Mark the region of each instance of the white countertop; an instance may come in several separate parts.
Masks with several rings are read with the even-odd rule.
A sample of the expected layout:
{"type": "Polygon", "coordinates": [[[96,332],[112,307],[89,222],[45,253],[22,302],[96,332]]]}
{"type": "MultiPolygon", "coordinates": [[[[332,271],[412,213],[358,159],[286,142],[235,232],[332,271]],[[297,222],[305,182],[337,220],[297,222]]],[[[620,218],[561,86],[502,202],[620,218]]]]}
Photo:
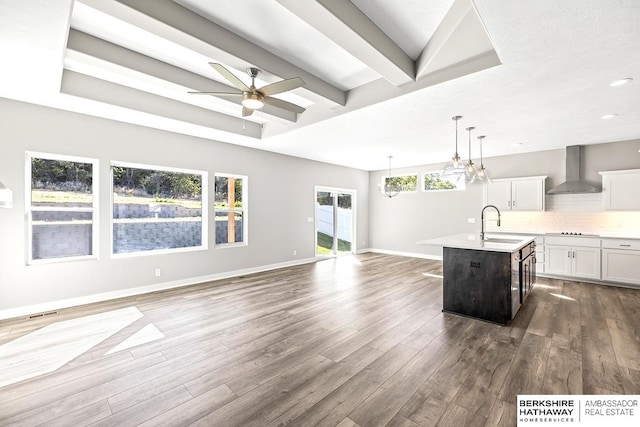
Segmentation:
{"type": "Polygon", "coordinates": [[[545,237],[547,236],[560,237],[594,238],[599,239],[623,239],[640,240],[640,233],[626,232],[603,232],[591,234],[573,235],[563,235],[558,232],[546,232],[542,231],[538,232],[528,232],[510,231],[505,232],[499,231],[493,231],[485,233],[488,235],[490,234],[498,236],[516,235],[521,236],[540,236],[545,237]]]}
{"type": "Polygon", "coordinates": [[[440,237],[417,242],[417,244],[466,249],[480,250],[502,252],[515,252],[527,244],[533,241],[536,236],[527,236],[523,235],[486,233],[484,242],[481,240],[479,234],[465,233],[440,237]],[[505,239],[512,240],[512,242],[491,241],[494,239],[505,239]]]}

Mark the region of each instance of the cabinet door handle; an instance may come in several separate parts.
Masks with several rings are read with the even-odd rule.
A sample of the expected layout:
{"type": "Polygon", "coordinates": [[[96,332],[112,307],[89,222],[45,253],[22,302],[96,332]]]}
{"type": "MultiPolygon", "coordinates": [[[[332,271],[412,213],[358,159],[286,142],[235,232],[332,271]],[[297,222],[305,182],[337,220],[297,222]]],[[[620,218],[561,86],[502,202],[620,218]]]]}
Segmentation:
{"type": "Polygon", "coordinates": [[[572,252],[572,257],[575,258],[575,251],[572,252]]]}
{"type": "Polygon", "coordinates": [[[623,247],[629,247],[632,245],[628,244],[621,244],[618,246],[623,247]]]}
{"type": "Polygon", "coordinates": [[[571,258],[571,251],[568,251],[568,257],[571,258]]]}

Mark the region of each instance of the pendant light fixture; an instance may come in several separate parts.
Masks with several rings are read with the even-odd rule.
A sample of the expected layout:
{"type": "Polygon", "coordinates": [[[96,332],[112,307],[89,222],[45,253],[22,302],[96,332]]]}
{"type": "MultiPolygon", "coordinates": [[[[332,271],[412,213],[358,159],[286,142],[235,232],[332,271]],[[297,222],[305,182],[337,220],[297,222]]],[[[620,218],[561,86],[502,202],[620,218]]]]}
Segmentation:
{"type": "Polygon", "coordinates": [[[483,140],[486,136],[482,135],[477,137],[479,141],[480,151],[480,167],[477,171],[477,179],[484,184],[485,183],[489,183],[490,181],[489,177],[483,163],[482,144],[483,140]]]}
{"type": "Polygon", "coordinates": [[[13,204],[13,194],[12,190],[5,185],[1,180],[0,182],[0,208],[12,208],[13,204]]]}
{"type": "Polygon", "coordinates": [[[468,142],[469,158],[468,162],[464,165],[465,183],[467,184],[471,184],[475,182],[478,176],[478,171],[472,160],[471,155],[471,131],[475,129],[475,127],[467,127],[466,129],[468,132],[469,141],[468,142]]]}
{"type": "Polygon", "coordinates": [[[444,177],[452,181],[458,181],[465,172],[464,166],[461,159],[458,154],[458,122],[463,116],[455,116],[451,118],[456,122],[455,131],[455,153],[452,159],[446,166],[442,173],[442,177],[444,177]]]}
{"type": "Polygon", "coordinates": [[[379,190],[381,194],[389,198],[396,197],[401,191],[401,187],[395,184],[392,184],[391,177],[392,179],[391,170],[391,160],[393,156],[388,156],[389,162],[388,160],[389,167],[388,172],[388,176],[384,180],[384,186],[379,186],[379,190]]]}

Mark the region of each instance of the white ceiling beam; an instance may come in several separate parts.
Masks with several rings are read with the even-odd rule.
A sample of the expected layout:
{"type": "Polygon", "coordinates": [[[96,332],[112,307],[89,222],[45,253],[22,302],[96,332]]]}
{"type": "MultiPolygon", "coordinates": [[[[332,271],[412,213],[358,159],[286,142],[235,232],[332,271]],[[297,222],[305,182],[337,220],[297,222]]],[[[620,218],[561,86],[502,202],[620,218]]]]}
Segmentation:
{"type": "Polygon", "coordinates": [[[344,49],[381,75],[385,79],[397,87],[415,80],[415,62],[360,10],[349,0],[323,0],[311,1],[289,0],[277,0],[279,3],[344,49]]]}
{"type": "Polygon", "coordinates": [[[260,140],[262,132],[261,124],[252,122],[217,112],[172,100],[161,96],[148,93],[65,69],[63,73],[61,93],[76,96],[124,108],[151,114],[161,117],[216,129],[223,132],[237,134],[260,140]]]}
{"type": "Polygon", "coordinates": [[[430,73],[464,62],[481,55],[494,54],[496,65],[500,64],[499,59],[484,25],[471,0],[455,0],[447,13],[420,55],[417,62],[417,78],[421,78],[430,73]]]}
{"type": "Polygon", "coordinates": [[[53,2],[49,0],[32,0],[26,1],[0,0],[0,57],[2,61],[0,68],[0,96],[6,96],[18,99],[23,95],[34,94],[51,94],[59,91],[63,67],[64,52],[71,13],[73,0],[61,0],[53,2]]]}
{"type": "Polygon", "coordinates": [[[301,77],[307,85],[300,90],[316,94],[337,106],[343,106],[346,102],[346,92],[304,70],[261,48],[260,47],[170,0],[117,0],[76,0],[160,37],[164,38],[222,63],[233,64],[241,61],[250,64],[281,78],[301,77]]]}
{"type": "MultiPolygon", "coordinates": [[[[149,57],[81,32],[73,29],[69,32],[68,49],[82,53],[152,77],[170,82],[177,85],[186,87],[193,91],[209,91],[236,92],[237,89],[183,69],[149,57]]],[[[296,122],[298,114],[266,105],[260,111],[269,117],[282,119],[291,122],[296,122]]],[[[226,99],[220,101],[237,105],[237,110],[241,112],[241,100],[239,96],[237,101],[226,99]]]]}

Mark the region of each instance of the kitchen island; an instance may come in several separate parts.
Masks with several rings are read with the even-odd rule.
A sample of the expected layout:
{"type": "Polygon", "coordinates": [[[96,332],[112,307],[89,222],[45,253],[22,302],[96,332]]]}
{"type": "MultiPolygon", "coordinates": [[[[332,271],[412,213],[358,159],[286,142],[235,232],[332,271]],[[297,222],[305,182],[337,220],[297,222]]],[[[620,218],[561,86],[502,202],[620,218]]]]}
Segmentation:
{"type": "Polygon", "coordinates": [[[533,236],[507,235],[487,235],[483,241],[478,234],[457,234],[418,242],[420,245],[443,246],[443,311],[469,316],[501,324],[508,324],[515,316],[535,282],[535,245],[533,236]]]}

